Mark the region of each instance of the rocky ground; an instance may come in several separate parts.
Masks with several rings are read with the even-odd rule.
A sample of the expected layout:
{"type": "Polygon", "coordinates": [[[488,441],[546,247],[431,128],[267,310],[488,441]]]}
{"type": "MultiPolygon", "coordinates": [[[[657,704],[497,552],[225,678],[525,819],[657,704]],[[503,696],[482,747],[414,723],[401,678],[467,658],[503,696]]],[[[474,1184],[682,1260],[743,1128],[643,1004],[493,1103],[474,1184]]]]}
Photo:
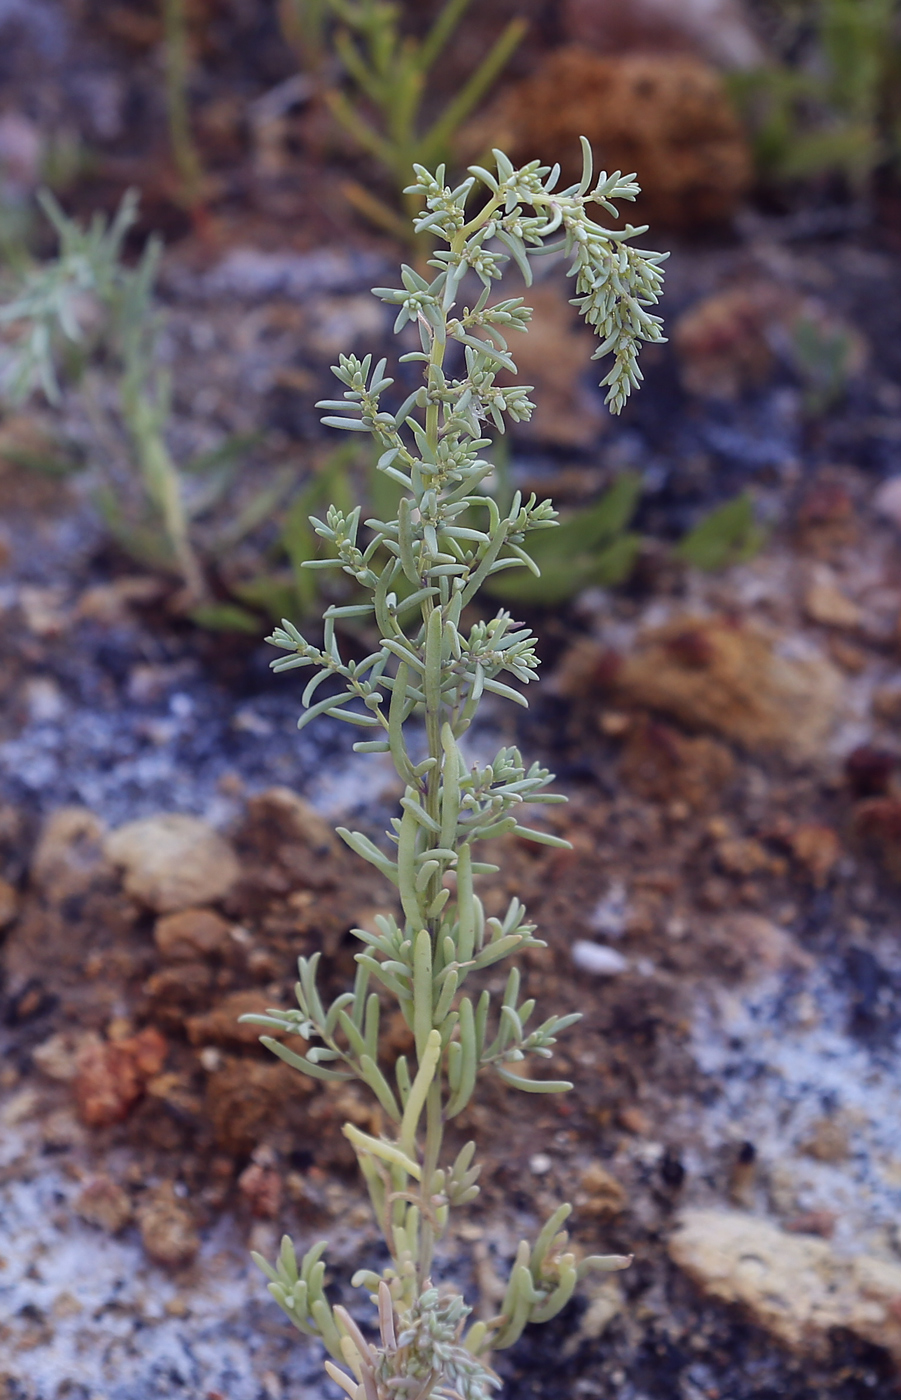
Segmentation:
{"type": "MultiPolygon", "coordinates": [[[[901,300],[896,235],[879,208],[769,209],[740,207],[747,159],[708,79],[684,77],[715,134],[732,220],[711,231],[685,223],[705,152],[689,129],[671,127],[671,86],[643,134],[659,158],[660,130],[680,130],[693,162],[676,190],[658,188],[658,216],[675,224],[666,313],[671,343],[646,359],[647,385],[621,421],[609,425],[584,367],[590,349],[552,278],[536,287],[536,328],[519,361],[540,405],[533,427],[513,438],[508,473],[568,509],[591,501],[625,469],[642,474],[635,576],[622,589],[589,588],[556,609],[528,611],[547,659],[528,716],[488,711],[474,754],[502,738],[556,769],[569,806],[549,809],[571,852],[506,843],[485,887],[492,912],[516,893],[527,903],[549,947],[526,956],[524,992],[550,1011],[584,1013],[561,1043],[550,1071],[576,1081],[567,1098],[519,1100],[489,1085],[458,1128],[477,1137],[486,1160],[482,1198],[451,1235],[439,1265],[488,1310],[520,1233],[566,1197],[579,1249],[635,1253],[631,1269],[591,1286],[556,1320],[498,1359],[511,1399],[843,1400],[893,1392],[901,1372],[901,300]],[[705,574],[679,560],[673,545],[709,506],[750,491],[767,541],[743,564],[705,574]]],[[[257,637],[205,632],[186,620],[174,585],[129,561],[104,536],[93,505],[98,446],[81,399],[68,393],[55,413],[34,404],[0,422],[0,1392],[10,1400],[329,1397],[317,1354],[284,1323],[246,1259],[287,1230],[302,1244],[330,1239],[331,1286],[365,1320],[348,1278],[380,1249],[340,1126],[348,1117],[375,1132],[379,1113],[355,1090],[310,1084],[265,1055],[237,1015],[290,1001],[296,955],[322,949],[327,986],[342,989],[354,972],[351,930],[390,904],[390,894],[331,834],[339,816],[377,837],[397,796],[392,773],[326,723],[297,737],[291,678],[272,678],[257,637]],[[21,466],[50,447],[55,474],[21,466]]],[[[389,276],[397,249],[347,222],[339,191],[350,157],[316,148],[311,114],[290,108],[277,132],[228,126],[222,86],[245,105],[289,74],[263,24],[245,75],[222,73],[204,92],[207,152],[220,149],[222,187],[215,239],[186,234],[166,257],[160,291],[169,317],[163,348],[176,384],[172,440],[180,452],[215,446],[227,433],[262,431],[230,506],[288,462],[303,479],[327,450],[312,403],[338,350],[379,348],[389,330],[368,286],[389,276]]],[[[153,112],[154,44],[125,5],[90,11],[78,62],[56,88],[51,4],[8,10],[47,67],[42,91],[124,112],[123,51],[153,112]]],[[[111,202],[138,167],[148,220],[185,235],[151,144],[120,168],[128,122],[110,134],[106,179],[82,182],[71,197],[111,202]]],[[[514,125],[541,85],[509,92],[487,121],[514,125]]],[[[598,108],[655,79],[618,69],[598,108]]],[[[272,541],[260,540],[231,563],[252,569],[272,541]]],[[[405,1027],[386,1024],[388,1053],[408,1046],[405,1027]]],[[[539,61],[524,49],[517,81],[539,61]]]]}

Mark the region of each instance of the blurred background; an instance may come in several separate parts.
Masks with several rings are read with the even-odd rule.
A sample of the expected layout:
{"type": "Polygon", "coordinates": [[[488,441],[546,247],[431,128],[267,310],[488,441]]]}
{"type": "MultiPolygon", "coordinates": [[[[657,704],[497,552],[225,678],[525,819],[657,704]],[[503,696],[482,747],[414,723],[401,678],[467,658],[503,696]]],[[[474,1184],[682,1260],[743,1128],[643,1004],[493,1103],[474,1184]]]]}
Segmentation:
{"type": "MultiPolygon", "coordinates": [[[[270,673],[265,635],[284,615],[313,635],[324,606],[354,600],[350,580],[302,566],[321,555],[309,518],[334,501],[385,518],[397,500],[365,447],[336,440],[315,409],[339,352],[396,356],[411,347],[369,287],[394,284],[399,261],[426,268],[431,246],[412,232],[411,165],[445,163],[453,181],[496,148],[580,175],[579,135],[591,141],[597,170],[635,172],[643,193],[621,212],[645,247],[670,250],[662,311],[668,342],[643,351],[644,384],[618,420],[609,417],[559,257],[541,260],[530,335],[511,348],[538,409],[492,448],[491,493],[552,495],[563,522],[538,540],[542,579],[501,573],[484,607],[506,606],[536,629],[546,669],[526,715],[487,709],[472,757],[511,741],[555,770],[570,806],[551,809],[572,853],[504,844],[488,910],[522,895],[550,945],[525,967],[526,993],[586,1014],[552,1062],[576,1091],[530,1115],[495,1088],[459,1123],[488,1154],[483,1195],[439,1266],[487,1307],[524,1226],[573,1198],[577,1247],[637,1256],[500,1359],[508,1396],[634,1400],[848,1400],[893,1392],[901,1362],[901,901],[901,5],[885,0],[0,0],[0,1395],[6,1400],[319,1400],[332,1394],[314,1349],[277,1317],[245,1253],[329,1236],[334,1297],[358,1310],[349,1276],[380,1248],[340,1123],[380,1124],[362,1094],[304,1081],[264,1055],[239,1013],[290,1002],[295,956],[323,948],[332,993],[353,977],[353,936],[390,898],[331,833],[338,817],[380,837],[398,794],[392,774],[328,719],[296,735],[300,690],[270,673]]],[[[365,627],[350,622],[340,641],[349,656],[372,650],[365,627]]],[[[406,1027],[388,1024],[387,1057],[407,1051],[406,1027]]],[[[398,403],[414,381],[397,367],[398,403]]]]}

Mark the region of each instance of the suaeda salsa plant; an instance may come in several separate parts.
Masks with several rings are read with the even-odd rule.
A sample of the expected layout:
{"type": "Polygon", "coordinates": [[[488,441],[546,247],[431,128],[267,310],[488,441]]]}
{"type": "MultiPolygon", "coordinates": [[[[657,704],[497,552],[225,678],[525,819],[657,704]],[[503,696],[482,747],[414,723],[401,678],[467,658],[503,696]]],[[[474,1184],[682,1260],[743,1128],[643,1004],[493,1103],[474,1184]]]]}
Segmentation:
{"type": "Polygon", "coordinates": [[[353,1283],[368,1290],[378,1311],[379,1341],[370,1343],[345,1308],[329,1305],[324,1289],[323,1241],[298,1260],[287,1235],[274,1266],[255,1255],[275,1299],[302,1333],[320,1338],[332,1356],[325,1369],[353,1400],[481,1400],[501,1383],[487,1362],[490,1351],[513,1345],[528,1323],[549,1320],[563,1308],[586,1271],[620,1269],[630,1261],[620,1256],[575,1257],[562,1230],[571,1206],[561,1203],[533,1242],[520,1243],[498,1316],[466,1325],[470,1309],[460,1294],[432,1286],[433,1255],[451,1214],[478,1195],[476,1144],[469,1141],[450,1162],[442,1151],[445,1128],[467,1108],[481,1075],[494,1075],[512,1089],[533,1093],[562,1093],[569,1083],[530,1077],[530,1061],[550,1058],[557,1036],[579,1017],[553,1015],[529,1030],[535,1000],[520,1001],[520,972],[513,966],[499,1007],[488,990],[470,991],[470,978],[540,942],[516,897],[503,918],[486,917],[474,881],[499,867],[478,858],[477,843],[509,832],[546,845],[567,846],[559,836],[521,824],[522,804],[564,801],[546,790],[553,775],[507,746],[487,766],[469,763],[461,746],[486,693],[527,703],[501,675],[525,685],[537,675],[534,636],[502,609],[488,621],[468,611],[486,580],[509,567],[535,568],[524,545],[529,534],[555,525],[552,504],[515,496],[506,515],[482,488],[490,469],[484,425],[529,418],[529,387],[498,384],[499,371],[515,372],[506,336],[526,329],[531,314],[520,296],[491,302],[491,291],[512,258],[529,284],[531,256],[565,250],[580,311],[602,339],[595,356],[614,356],[605,380],[609,407],[618,413],[641,377],[636,360],[641,341],[661,341],[661,320],[647,309],[659,300],[664,255],[638,250],[631,240],[645,228],[607,229],[588,218],[591,203],[615,215],[617,200],[633,200],[640,190],[631,177],[603,173],[593,187],[590,147],[585,140],[581,182],[557,192],[559,173],[534,161],[518,169],[496,150],[496,174],[476,166],[455,190],[420,165],[412,189],[426,204],[415,224],[447,245],[432,257],[432,281],[405,265],[400,288],[376,288],[375,295],[398,308],[395,332],[413,322],[422,347],[400,357],[421,364],[423,381],[393,412],[382,404],[392,385],[384,361],[343,355],[333,371],[346,389],[341,399],[322,402],[327,425],[372,436],[379,450],[377,466],[403,489],[395,520],[360,520],[360,508],[312,522],[335,555],[310,566],[343,568],[372,599],[325,610],[323,645],[312,644],[287,620],[268,640],[288,654],[272,662],[277,671],[313,667],[299,728],[325,713],[372,732],[355,750],[390,755],[406,788],[384,850],[360,832],[338,828],[344,841],[395,885],[403,917],[378,916],[375,931],[353,930],[362,943],[354,987],[325,1006],[316,985],[319,954],[299,959],[298,1008],[243,1018],[308,1043],[303,1055],[267,1034],[261,1040],[286,1063],[321,1081],[360,1080],[374,1094],[389,1126],[380,1136],[346,1124],[391,1258],[381,1275],[361,1268],[353,1283]],[[415,1041],[415,1057],[400,1056],[391,1072],[380,1057],[379,1024],[383,998],[395,998],[415,1041]],[[380,640],[365,660],[344,660],[336,631],[343,618],[366,619],[380,640]],[[468,280],[482,283],[473,306],[456,307],[468,280]]]}

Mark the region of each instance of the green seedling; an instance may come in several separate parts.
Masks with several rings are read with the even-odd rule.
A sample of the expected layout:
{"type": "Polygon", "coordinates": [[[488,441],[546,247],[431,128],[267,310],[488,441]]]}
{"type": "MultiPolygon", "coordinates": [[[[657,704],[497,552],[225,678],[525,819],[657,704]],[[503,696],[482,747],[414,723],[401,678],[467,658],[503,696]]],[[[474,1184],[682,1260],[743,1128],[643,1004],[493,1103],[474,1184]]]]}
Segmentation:
{"type": "Polygon", "coordinates": [[[843,399],[855,371],[859,366],[860,346],[850,329],[838,323],[829,323],[813,316],[801,316],[795,325],[791,347],[793,366],[802,382],[804,409],[811,418],[820,417],[843,399]]]}
{"type": "Polygon", "coordinates": [[[715,572],[735,564],[746,562],[759,552],[765,540],[765,531],[757,524],[752,497],[745,492],[708,512],[683,538],[673,550],[676,556],[692,566],[708,572],[715,572]]]}
{"type": "Polygon", "coordinates": [[[526,1325],[557,1316],[587,1271],[620,1269],[630,1262],[620,1255],[578,1259],[562,1229],[571,1207],[557,1206],[533,1243],[520,1242],[498,1314],[466,1326],[470,1309],[461,1295],[436,1289],[431,1280],[435,1247],[447,1230],[450,1213],[477,1197],[479,1169],[474,1141],[447,1156],[444,1131],[470,1105],[482,1075],[520,1093],[557,1094],[571,1085],[533,1074],[575,1017],[552,1015],[535,1025],[533,998],[522,1001],[520,969],[511,968],[500,1001],[480,975],[539,943],[516,897],[502,917],[488,917],[475,887],[480,876],[497,871],[478,843],[507,834],[557,848],[569,844],[551,830],[522,823],[523,804],[560,801],[547,789],[553,775],[506,746],[485,766],[466,756],[466,737],[486,693],[525,705],[521,688],[536,676],[535,638],[503,608],[487,621],[473,610],[486,584],[509,569],[539,570],[526,546],[556,526],[552,504],[516,494],[504,512],[482,488],[491,469],[485,429],[530,417],[529,387],[496,383],[499,371],[516,374],[507,336],[526,330],[531,313],[521,297],[490,299],[512,259],[531,283],[530,257],[559,249],[567,255],[580,310],[602,339],[596,357],[613,356],[604,381],[611,410],[618,413],[640,378],[637,359],[640,342],[663,339],[656,315],[663,256],[634,248],[635,228],[608,230],[587,217],[593,203],[616,215],[616,200],[633,200],[638,186],[617,172],[592,183],[591,151],[585,141],[582,181],[558,192],[559,172],[532,162],[519,169],[495,151],[496,173],[476,166],[457,189],[419,165],[410,192],[426,206],[415,227],[439,240],[431,281],[405,265],[400,287],[375,289],[397,311],[396,332],[412,322],[421,346],[401,358],[422,366],[422,383],[400,404],[391,401],[387,361],[343,355],[334,370],[344,395],[323,403],[325,424],[375,440],[377,467],[401,492],[396,512],[386,519],[334,507],[312,524],[333,557],[312,561],[312,568],[343,570],[363,592],[363,601],[326,608],[322,645],[313,644],[287,619],[269,640],[285,654],[272,664],[278,672],[310,667],[300,728],[326,713],[364,731],[356,751],[390,755],[405,789],[383,846],[362,833],[338,828],[350,848],[384,875],[397,894],[398,914],[378,915],[373,930],[353,930],[360,943],[355,984],[326,1006],[316,984],[320,953],[299,960],[298,1007],[245,1018],[264,1027],[263,1044],[301,1073],[325,1082],[360,1081],[385,1115],[382,1134],[346,1124],[391,1259],[381,1274],[361,1267],[353,1281],[368,1291],[378,1311],[379,1341],[369,1342],[345,1308],[331,1306],[324,1289],[323,1242],[298,1259],[287,1236],[274,1264],[256,1255],[272,1296],[300,1331],[321,1340],[329,1351],[328,1374],[352,1400],[485,1399],[499,1384],[488,1354],[515,1343],[526,1325]],[[397,1004],[415,1042],[415,1053],[388,1064],[378,1030],[385,1001],[397,1004]],[[375,633],[371,652],[358,660],[344,660],[335,629],[345,618],[360,619],[375,633]],[[474,271],[483,288],[473,305],[457,306],[461,282],[474,271]]]}
{"type": "Polygon", "coordinates": [[[402,32],[402,7],[387,0],[331,0],[331,11],[339,22],[334,39],[335,51],[346,75],[349,88],[329,91],[325,97],[335,118],[369,156],[373,157],[394,184],[403,203],[405,216],[367,189],[352,183],[345,188],[353,203],[373,221],[407,242],[411,237],[410,221],[418,213],[422,196],[414,187],[405,191],[410,169],[417,163],[433,168],[448,159],[454,135],[486,94],[522,38],[527,24],[521,19],[511,20],[457,93],[436,117],[427,119],[424,110],[429,80],[472,1],[447,0],[425,37],[420,40],[402,32]]]}
{"type": "Polygon", "coordinates": [[[555,530],[536,537],[529,550],[540,571],[540,577],[513,572],[492,578],[486,585],[486,592],[512,604],[553,606],[569,599],[590,585],[608,587],[625,581],[631,573],[642,546],[642,537],[628,529],[638,505],[642,490],[641,476],[636,473],[624,473],[595,504],[580,510],[561,522],[555,530]]]}

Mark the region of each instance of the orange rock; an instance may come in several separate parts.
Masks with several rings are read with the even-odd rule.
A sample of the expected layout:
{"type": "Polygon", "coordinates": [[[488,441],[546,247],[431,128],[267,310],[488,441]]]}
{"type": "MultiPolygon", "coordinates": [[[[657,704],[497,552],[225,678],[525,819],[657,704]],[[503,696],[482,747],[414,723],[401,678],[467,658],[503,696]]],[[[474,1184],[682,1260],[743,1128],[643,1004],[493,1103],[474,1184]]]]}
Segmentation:
{"type": "Polygon", "coordinates": [[[117,1041],[90,1041],[79,1050],[73,1086],[79,1117],[87,1126],[96,1127],[108,1126],[124,1119],[143,1094],[148,1079],[159,1073],[166,1058],[167,1041],[155,1028],[146,1028],[133,1037],[117,1041]]]}
{"type": "Polygon", "coordinates": [[[6,928],[15,918],[18,911],[18,894],[14,887],[7,881],[0,877],[0,929],[6,928]]]}
{"type": "Polygon", "coordinates": [[[790,838],[790,848],[797,861],[807,870],[817,888],[822,888],[826,883],[841,853],[841,846],[837,833],[831,828],[813,823],[802,825],[796,828],[790,838]]]}
{"type": "MultiPolygon", "coordinates": [[[[732,217],[752,177],[747,141],[719,74],[702,60],[686,55],[631,54],[602,57],[574,44],[550,53],[530,77],[508,89],[489,112],[469,125],[460,142],[473,155],[489,146],[500,146],[515,160],[532,160],[538,150],[547,163],[560,162],[564,186],[579,178],[581,167],[579,136],[584,134],[595,148],[597,165],[609,171],[637,172],[642,189],[638,218],[655,226],[695,227],[732,217]]],[[[623,216],[632,217],[628,204],[623,216]]]]}
{"type": "Polygon", "coordinates": [[[270,1003],[263,991],[244,990],[231,993],[222,998],[209,1012],[188,1018],[187,1031],[191,1043],[197,1045],[252,1046],[257,1044],[261,1034],[273,1033],[253,1024],[240,1024],[239,1016],[254,1013],[264,1013],[270,1003]]]}
{"type": "Polygon", "coordinates": [[[154,940],[162,958],[170,962],[184,962],[206,957],[221,951],[227,944],[229,936],[229,926],[221,916],[209,909],[198,908],[184,910],[158,919],[154,929],[154,940]]]}

